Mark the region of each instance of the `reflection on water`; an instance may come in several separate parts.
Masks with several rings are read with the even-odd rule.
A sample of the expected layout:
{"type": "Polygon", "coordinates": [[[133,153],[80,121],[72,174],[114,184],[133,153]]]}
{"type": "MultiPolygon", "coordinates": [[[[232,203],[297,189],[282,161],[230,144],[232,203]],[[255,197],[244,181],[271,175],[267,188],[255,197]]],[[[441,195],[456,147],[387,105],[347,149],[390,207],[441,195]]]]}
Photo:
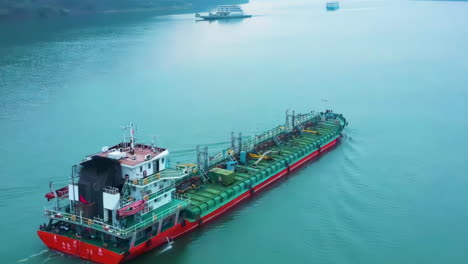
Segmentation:
{"type": "Polygon", "coordinates": [[[209,20],[204,20],[200,19],[196,20],[197,23],[200,22],[212,24],[238,24],[242,23],[245,19],[250,19],[248,18],[232,18],[230,19],[209,20]]]}
{"type": "Polygon", "coordinates": [[[237,24],[241,23],[246,19],[250,19],[248,18],[235,18],[231,19],[226,19],[218,20],[218,23],[221,24],[237,24]]]}

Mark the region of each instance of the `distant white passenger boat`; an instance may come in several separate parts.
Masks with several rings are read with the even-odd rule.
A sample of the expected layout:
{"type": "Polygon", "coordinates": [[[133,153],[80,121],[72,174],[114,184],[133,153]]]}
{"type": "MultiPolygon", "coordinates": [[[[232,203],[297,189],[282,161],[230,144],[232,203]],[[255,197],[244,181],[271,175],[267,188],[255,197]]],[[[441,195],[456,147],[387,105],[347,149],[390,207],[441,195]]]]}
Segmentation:
{"type": "Polygon", "coordinates": [[[337,1],[329,1],[331,2],[327,2],[326,5],[326,9],[332,11],[339,9],[339,2],[337,1]]]}
{"type": "Polygon", "coordinates": [[[209,12],[208,15],[201,15],[198,13],[194,14],[196,18],[201,18],[205,20],[216,20],[221,19],[242,18],[247,18],[252,16],[250,15],[245,15],[242,10],[240,6],[232,5],[220,5],[222,6],[218,6],[216,13],[213,13],[209,12]]]}

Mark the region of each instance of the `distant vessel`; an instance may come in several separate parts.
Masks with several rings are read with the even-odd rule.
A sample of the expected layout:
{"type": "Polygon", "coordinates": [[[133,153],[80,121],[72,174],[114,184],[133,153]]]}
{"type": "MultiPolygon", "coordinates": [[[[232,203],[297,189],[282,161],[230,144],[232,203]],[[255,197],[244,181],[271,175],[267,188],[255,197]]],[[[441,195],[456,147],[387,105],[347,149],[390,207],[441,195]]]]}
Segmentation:
{"type": "Polygon", "coordinates": [[[130,131],[129,141],[125,131],[123,141],[111,147],[105,146],[97,153],[87,156],[77,165],[73,166],[70,180],[64,188],[55,189],[53,183],[49,184],[51,191],[45,195],[50,204],[44,209],[44,214],[48,222],[40,226],[38,233],[39,237],[49,248],[93,262],[107,264],[117,264],[137,257],[162,245],[169,245],[165,250],[170,248],[173,240],[213,220],[249,197],[254,196],[272,183],[288,175],[308,162],[321,156],[337,145],[342,137],[342,132],[348,123],[343,115],[327,110],[319,113],[313,111],[305,114],[286,113],[286,123],[261,134],[248,138],[232,133],[230,147],[214,155],[209,155],[208,148],[197,148],[197,164],[177,163],[176,167],[171,167],[168,159],[169,153],[167,149],[135,142],[133,124],[122,129],[130,131]]]}
{"type": "Polygon", "coordinates": [[[329,1],[331,2],[327,2],[326,5],[326,9],[330,11],[333,11],[339,9],[339,2],[337,1],[329,1]]]}
{"type": "Polygon", "coordinates": [[[220,5],[222,6],[218,6],[216,13],[213,13],[209,12],[208,15],[201,15],[198,13],[194,14],[196,18],[201,18],[205,20],[216,20],[221,19],[242,18],[248,18],[252,16],[250,15],[245,15],[242,10],[240,6],[232,5],[220,5]]]}

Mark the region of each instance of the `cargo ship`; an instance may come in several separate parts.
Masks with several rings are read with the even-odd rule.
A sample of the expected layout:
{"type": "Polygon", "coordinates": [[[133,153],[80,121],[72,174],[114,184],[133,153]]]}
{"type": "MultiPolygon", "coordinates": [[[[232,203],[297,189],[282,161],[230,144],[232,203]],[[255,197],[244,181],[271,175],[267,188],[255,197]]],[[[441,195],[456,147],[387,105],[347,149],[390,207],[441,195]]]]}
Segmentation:
{"type": "Polygon", "coordinates": [[[343,115],[327,110],[322,112],[311,112],[304,114],[286,113],[286,123],[261,134],[246,138],[239,134],[232,133],[230,146],[217,154],[209,155],[207,147],[196,147],[196,163],[177,163],[172,165],[169,159],[169,151],[153,144],[148,145],[136,142],[132,123],[126,127],[123,141],[113,146],[105,146],[97,153],[87,156],[78,164],[72,167],[72,172],[67,185],[57,189],[52,182],[49,186],[51,191],[45,194],[48,204],[44,211],[46,222],[39,227],[37,234],[48,248],[97,263],[111,264],[124,262],[168,243],[173,243],[173,240],[213,220],[246,199],[265,189],[270,184],[291,173],[308,162],[320,156],[337,145],[342,137],[343,130],[348,123],[343,115]]]}

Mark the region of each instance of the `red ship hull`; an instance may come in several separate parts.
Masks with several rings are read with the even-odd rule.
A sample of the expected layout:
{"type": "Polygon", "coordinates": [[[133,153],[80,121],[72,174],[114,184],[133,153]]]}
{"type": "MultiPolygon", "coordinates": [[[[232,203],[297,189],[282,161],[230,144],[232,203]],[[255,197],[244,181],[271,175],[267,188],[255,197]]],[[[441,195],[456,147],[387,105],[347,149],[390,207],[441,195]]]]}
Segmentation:
{"type": "Polygon", "coordinates": [[[290,172],[301,167],[308,162],[318,157],[320,153],[327,151],[334,147],[342,137],[339,137],[324,146],[320,149],[306,156],[290,166],[289,170],[285,169],[279,172],[265,181],[252,188],[255,190],[253,192],[248,190],[235,199],[205,216],[199,221],[192,222],[186,221],[184,226],[180,223],[150,239],[150,242],[144,243],[132,248],[127,252],[120,254],[82,241],[43,231],[38,231],[38,234],[41,239],[49,248],[60,251],[64,253],[99,263],[108,264],[120,263],[138,256],[155,248],[167,243],[167,238],[172,240],[193,230],[202,224],[209,222],[227,211],[245,199],[286,175],[290,172]]]}

